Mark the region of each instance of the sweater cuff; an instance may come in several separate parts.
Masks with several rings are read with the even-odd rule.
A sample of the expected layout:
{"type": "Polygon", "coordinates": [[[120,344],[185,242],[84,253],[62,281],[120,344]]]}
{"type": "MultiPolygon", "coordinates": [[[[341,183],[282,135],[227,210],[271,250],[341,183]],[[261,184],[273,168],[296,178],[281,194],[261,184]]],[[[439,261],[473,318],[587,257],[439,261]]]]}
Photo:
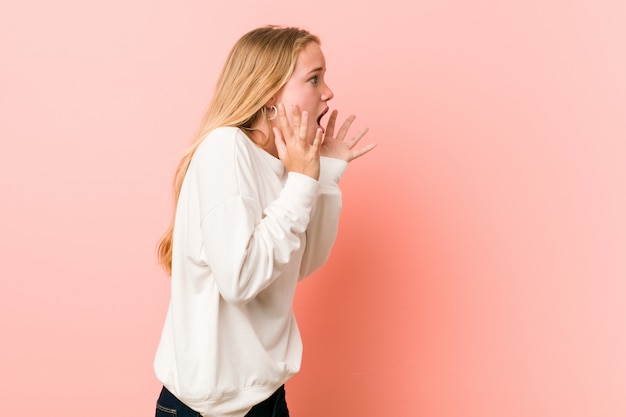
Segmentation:
{"type": "Polygon", "coordinates": [[[320,183],[312,178],[306,175],[294,172],[289,172],[285,185],[282,192],[295,198],[305,206],[310,207],[315,199],[318,191],[320,187],[320,183]]]}
{"type": "Polygon", "coordinates": [[[349,163],[340,159],[321,156],[320,159],[320,177],[319,182],[323,185],[334,185],[338,184],[349,163]]]}

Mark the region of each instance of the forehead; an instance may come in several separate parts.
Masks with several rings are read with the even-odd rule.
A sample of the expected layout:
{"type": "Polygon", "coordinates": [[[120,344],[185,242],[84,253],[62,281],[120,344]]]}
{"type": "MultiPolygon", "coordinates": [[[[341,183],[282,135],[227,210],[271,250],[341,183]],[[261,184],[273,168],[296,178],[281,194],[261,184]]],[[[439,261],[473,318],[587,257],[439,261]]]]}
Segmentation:
{"type": "Polygon", "coordinates": [[[296,61],[295,71],[299,72],[303,71],[308,72],[313,70],[319,68],[325,69],[325,58],[323,53],[319,45],[315,42],[310,42],[300,51],[296,61]]]}

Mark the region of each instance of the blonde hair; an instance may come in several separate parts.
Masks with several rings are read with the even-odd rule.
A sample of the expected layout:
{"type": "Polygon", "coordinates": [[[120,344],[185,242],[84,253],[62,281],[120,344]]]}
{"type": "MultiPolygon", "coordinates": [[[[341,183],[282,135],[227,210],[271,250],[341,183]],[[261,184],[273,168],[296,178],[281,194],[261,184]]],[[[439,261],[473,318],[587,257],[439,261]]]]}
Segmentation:
{"type": "Polygon", "coordinates": [[[157,252],[160,264],[171,274],[173,232],[176,207],[183,181],[194,153],[206,135],[217,127],[232,126],[250,130],[255,122],[265,116],[265,105],[285,84],[293,73],[299,52],[310,42],[320,43],[319,38],[305,30],[289,27],[268,26],[250,31],[239,39],[231,51],[218,79],[214,95],[203,118],[192,145],[184,152],[177,168],[174,179],[174,211],[170,225],[158,244],[157,252]]]}

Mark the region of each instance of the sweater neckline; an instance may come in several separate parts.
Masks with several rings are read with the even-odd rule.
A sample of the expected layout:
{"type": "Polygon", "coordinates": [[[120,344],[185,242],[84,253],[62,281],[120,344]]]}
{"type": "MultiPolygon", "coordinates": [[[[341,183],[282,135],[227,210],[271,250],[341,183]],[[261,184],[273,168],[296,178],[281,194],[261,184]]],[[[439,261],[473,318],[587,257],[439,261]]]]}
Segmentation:
{"type": "Polygon", "coordinates": [[[285,169],[283,162],[278,158],[274,156],[268,152],[260,146],[255,143],[239,128],[240,133],[249,141],[261,156],[270,166],[272,170],[279,176],[283,176],[285,169]]]}

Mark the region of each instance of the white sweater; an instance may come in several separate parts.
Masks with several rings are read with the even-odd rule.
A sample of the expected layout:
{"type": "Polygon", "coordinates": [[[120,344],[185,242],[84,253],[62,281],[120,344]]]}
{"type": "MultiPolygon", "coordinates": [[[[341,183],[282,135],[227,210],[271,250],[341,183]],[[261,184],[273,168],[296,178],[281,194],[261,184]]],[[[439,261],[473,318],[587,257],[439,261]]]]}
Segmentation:
{"type": "Polygon", "coordinates": [[[293,298],[297,281],[311,273],[325,262],[335,239],[341,207],[341,193],[337,184],[347,165],[345,161],[322,157],[320,180],[316,181],[305,175],[287,172],[282,162],[257,146],[239,128],[223,127],[212,131],[196,150],[183,183],[177,206],[173,243],[171,298],[154,365],[157,378],[182,401],[206,417],[241,417],[254,405],[264,400],[300,369],[302,350],[301,338],[292,310],[293,298]]]}

